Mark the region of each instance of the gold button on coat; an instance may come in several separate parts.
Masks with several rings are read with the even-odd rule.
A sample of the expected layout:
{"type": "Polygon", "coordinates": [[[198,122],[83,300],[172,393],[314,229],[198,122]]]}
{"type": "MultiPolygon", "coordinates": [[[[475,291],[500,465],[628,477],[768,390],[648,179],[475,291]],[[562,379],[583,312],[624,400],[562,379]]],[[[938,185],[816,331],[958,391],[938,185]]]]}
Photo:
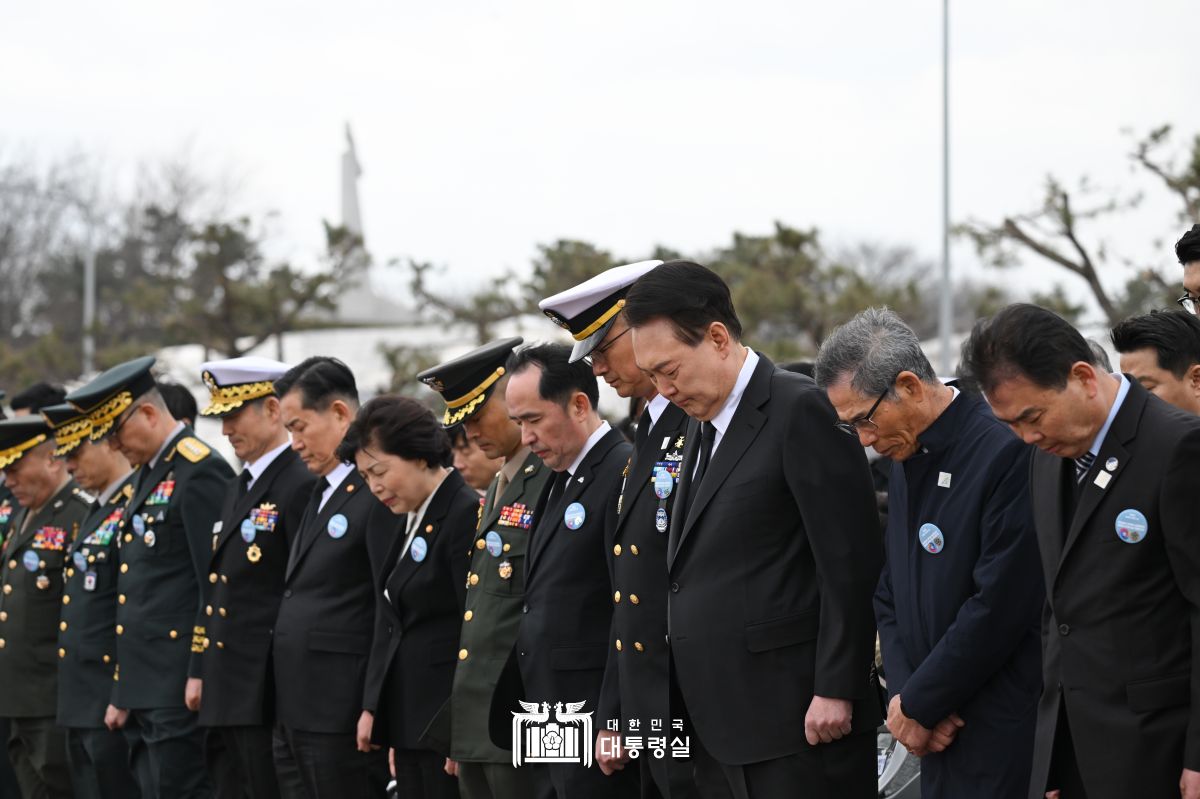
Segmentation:
{"type": "Polygon", "coordinates": [[[458,657],[460,661],[465,661],[468,656],[468,650],[464,648],[465,649],[460,649],[459,654],[458,652],[458,657]]]}
{"type": "Polygon", "coordinates": [[[613,550],[614,556],[620,556],[621,552],[622,552],[622,548],[620,544],[615,544],[613,550]]]}
{"type": "Polygon", "coordinates": [[[473,617],[473,610],[467,610],[464,614],[464,621],[471,621],[473,617]]]}
{"type": "Polygon", "coordinates": [[[621,599],[621,595],[620,591],[616,591],[615,593],[614,591],[613,599],[614,603],[619,603],[621,599]]]}
{"type": "Polygon", "coordinates": [[[117,624],[115,630],[117,635],[122,635],[124,631],[124,629],[123,625],[119,624],[117,624]]]}
{"type": "Polygon", "coordinates": [[[615,646],[618,651],[622,651],[622,643],[620,639],[616,639],[615,646]]]}

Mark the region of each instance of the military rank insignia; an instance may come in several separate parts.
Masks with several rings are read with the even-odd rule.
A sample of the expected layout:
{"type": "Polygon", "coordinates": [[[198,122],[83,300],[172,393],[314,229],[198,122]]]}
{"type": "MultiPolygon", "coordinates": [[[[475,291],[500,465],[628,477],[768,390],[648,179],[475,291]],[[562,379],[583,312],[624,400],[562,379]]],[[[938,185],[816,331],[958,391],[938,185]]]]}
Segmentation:
{"type": "Polygon", "coordinates": [[[170,478],[159,483],[148,497],[144,504],[148,506],[163,505],[168,504],[173,493],[175,481],[170,478]]]}
{"type": "Polygon", "coordinates": [[[107,546],[115,535],[123,515],[123,506],[112,511],[104,521],[91,533],[84,540],[83,545],[90,545],[107,546]]]}
{"type": "Polygon", "coordinates": [[[59,551],[64,548],[66,537],[66,533],[64,529],[56,527],[47,526],[38,530],[31,545],[32,549],[59,551]]]}
{"type": "Polygon", "coordinates": [[[517,527],[521,529],[530,529],[533,515],[532,511],[523,503],[515,503],[512,505],[507,505],[502,508],[499,517],[498,522],[499,526],[517,527]]]}
{"type": "Polygon", "coordinates": [[[11,518],[13,510],[13,505],[9,500],[0,501],[0,524],[7,524],[11,518]]]}
{"type": "Polygon", "coordinates": [[[250,511],[249,521],[259,532],[270,532],[274,530],[278,521],[279,513],[275,505],[271,503],[266,503],[250,511]]]}

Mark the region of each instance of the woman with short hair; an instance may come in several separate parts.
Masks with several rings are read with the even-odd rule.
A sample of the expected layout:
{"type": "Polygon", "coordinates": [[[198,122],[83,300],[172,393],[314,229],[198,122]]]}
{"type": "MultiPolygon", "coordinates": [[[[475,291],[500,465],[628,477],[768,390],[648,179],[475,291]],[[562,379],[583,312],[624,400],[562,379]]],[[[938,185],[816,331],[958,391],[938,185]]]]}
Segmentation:
{"type": "Polygon", "coordinates": [[[473,540],[479,505],[478,496],[453,469],[450,438],[429,410],[414,400],[396,396],[380,396],[363,405],[349,429],[338,454],[355,462],[373,495],[395,514],[408,516],[377,578],[379,609],[367,684],[380,685],[375,707],[366,709],[376,714],[370,740],[392,748],[399,795],[409,799],[458,798],[457,780],[443,771],[445,742],[426,734],[432,720],[450,696],[456,661],[469,655],[458,650],[469,560],[466,555],[473,540]]]}

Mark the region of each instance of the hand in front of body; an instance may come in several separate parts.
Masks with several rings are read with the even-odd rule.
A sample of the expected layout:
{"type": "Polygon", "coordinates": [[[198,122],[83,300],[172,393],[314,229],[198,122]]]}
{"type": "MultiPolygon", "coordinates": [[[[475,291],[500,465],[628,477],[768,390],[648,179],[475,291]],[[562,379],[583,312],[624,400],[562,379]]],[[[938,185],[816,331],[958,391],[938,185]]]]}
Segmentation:
{"type": "Polygon", "coordinates": [[[849,734],[852,728],[852,704],[850,700],[814,696],[805,718],[805,732],[808,743],[815,746],[820,743],[830,743],[849,734]]]}
{"type": "Polygon", "coordinates": [[[368,752],[379,749],[380,745],[375,745],[371,743],[374,717],[370,711],[363,710],[358,721],[356,731],[356,742],[358,751],[363,752],[368,752]]]}
{"type": "Polygon", "coordinates": [[[105,726],[110,730],[117,730],[123,728],[128,720],[129,712],[127,709],[121,709],[109,704],[106,710],[104,720],[105,726]]]}
{"type": "Polygon", "coordinates": [[[194,712],[198,711],[200,707],[202,692],[202,680],[199,678],[188,678],[186,683],[185,692],[185,704],[188,709],[194,712]]]}
{"type": "Polygon", "coordinates": [[[900,695],[895,695],[889,704],[886,725],[894,738],[913,754],[920,757],[930,753],[943,751],[953,743],[958,731],[966,724],[957,714],[953,713],[938,723],[934,729],[925,728],[920,723],[904,714],[900,695]]]}
{"type": "Polygon", "coordinates": [[[444,769],[445,773],[456,778],[458,775],[458,762],[449,758],[446,758],[444,769]]]}
{"type": "Polygon", "coordinates": [[[624,769],[625,765],[630,759],[630,755],[621,745],[621,738],[619,733],[607,729],[599,731],[596,741],[595,758],[597,764],[604,775],[609,776],[616,772],[624,769]]]}

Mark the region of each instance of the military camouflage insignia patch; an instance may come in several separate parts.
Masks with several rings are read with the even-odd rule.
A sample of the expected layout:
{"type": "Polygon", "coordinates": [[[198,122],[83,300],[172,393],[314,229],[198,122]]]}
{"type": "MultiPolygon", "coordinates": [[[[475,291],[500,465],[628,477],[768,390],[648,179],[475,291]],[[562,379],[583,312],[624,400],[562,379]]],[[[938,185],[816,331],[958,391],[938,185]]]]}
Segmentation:
{"type": "Polygon", "coordinates": [[[499,518],[497,523],[502,526],[517,527],[521,529],[530,529],[533,515],[531,510],[523,503],[515,503],[512,505],[506,505],[501,510],[499,518]]]}
{"type": "Polygon", "coordinates": [[[58,551],[63,550],[66,539],[66,533],[63,528],[48,526],[38,530],[31,545],[32,549],[58,551]]]}

